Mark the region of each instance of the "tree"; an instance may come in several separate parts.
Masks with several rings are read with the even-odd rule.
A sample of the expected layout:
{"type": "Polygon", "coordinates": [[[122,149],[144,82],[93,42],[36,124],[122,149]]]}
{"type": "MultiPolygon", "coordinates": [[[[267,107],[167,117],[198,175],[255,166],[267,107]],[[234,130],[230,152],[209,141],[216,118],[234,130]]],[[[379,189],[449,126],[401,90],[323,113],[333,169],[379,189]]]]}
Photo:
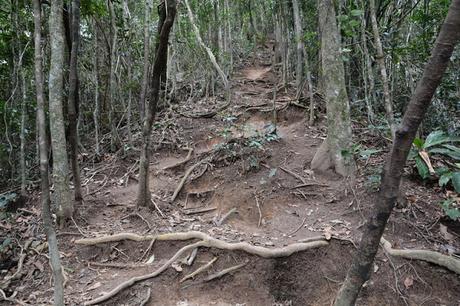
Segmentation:
{"type": "Polygon", "coordinates": [[[54,281],[54,305],[59,306],[64,305],[64,290],[63,286],[64,282],[56,235],[53,224],[51,213],[50,202],[49,174],[48,155],[45,110],[44,92],[43,85],[43,76],[41,40],[41,9],[40,0],[33,0],[34,19],[35,67],[35,77],[37,108],[37,118],[39,130],[40,167],[41,187],[42,218],[48,243],[48,248],[54,281]]]}
{"type": "Polygon", "coordinates": [[[70,157],[74,187],[75,201],[81,201],[83,197],[82,192],[80,176],[80,171],[78,163],[78,137],[77,128],[79,96],[78,63],[79,42],[80,30],[80,0],[73,0],[71,5],[72,11],[71,18],[72,16],[71,29],[71,49],[69,73],[69,84],[68,107],[69,133],[70,157]]]}
{"type": "Polygon", "coordinates": [[[369,279],[371,269],[381,238],[398,196],[402,173],[406,160],[419,126],[425,115],[437,88],[441,82],[442,78],[447,67],[454,48],[460,39],[460,0],[454,0],[451,4],[448,14],[438,36],[430,58],[425,67],[423,75],[410,101],[400,126],[396,132],[394,142],[386,163],[379,196],[371,215],[367,223],[358,249],[346,278],[336,298],[335,306],[343,306],[354,305],[363,284],[369,279]]]}
{"type": "Polygon", "coordinates": [[[53,182],[55,186],[55,198],[58,209],[58,216],[61,227],[65,219],[71,218],[73,214],[74,208],[69,186],[69,173],[65,131],[65,125],[63,109],[63,92],[64,70],[64,44],[63,21],[63,0],[56,0],[51,2],[51,11],[49,20],[50,36],[50,43],[51,55],[49,77],[49,100],[51,140],[53,157],[53,182]]]}
{"type": "Polygon", "coordinates": [[[344,66],[342,61],[341,46],[341,38],[338,30],[334,5],[332,0],[326,0],[322,1],[318,1],[319,23],[321,35],[321,59],[322,75],[324,87],[324,94],[327,105],[327,137],[320,147],[317,151],[311,163],[311,168],[318,170],[326,170],[332,167],[339,174],[345,177],[354,175],[355,169],[355,165],[351,153],[351,141],[352,137],[349,102],[345,84],[344,66]]]}
{"type": "Polygon", "coordinates": [[[385,57],[379,32],[375,6],[375,0],[369,0],[369,5],[371,21],[375,44],[376,49],[377,53],[376,60],[379,66],[382,80],[384,103],[388,123],[393,139],[395,136],[395,121],[393,111],[393,103],[391,100],[389,83],[388,78],[387,71],[385,63],[385,57]]]}
{"type": "Polygon", "coordinates": [[[175,19],[176,11],[176,0],[166,0],[160,4],[158,8],[160,16],[165,16],[165,18],[161,18],[158,27],[160,29],[158,37],[155,58],[152,71],[152,75],[150,81],[150,99],[147,107],[145,111],[145,116],[142,128],[142,143],[139,167],[140,171],[139,176],[139,185],[137,203],[140,206],[147,206],[151,198],[149,187],[149,157],[150,137],[154,120],[155,119],[161,86],[161,76],[166,69],[169,35],[175,19]]]}

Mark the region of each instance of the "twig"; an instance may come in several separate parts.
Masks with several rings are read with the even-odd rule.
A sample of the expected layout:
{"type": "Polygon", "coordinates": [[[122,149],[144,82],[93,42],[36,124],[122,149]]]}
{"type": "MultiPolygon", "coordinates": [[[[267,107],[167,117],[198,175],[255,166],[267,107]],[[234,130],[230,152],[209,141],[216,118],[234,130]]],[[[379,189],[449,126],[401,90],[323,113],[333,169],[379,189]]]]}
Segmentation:
{"type": "Polygon", "coordinates": [[[181,283],[191,278],[193,278],[200,273],[210,268],[210,266],[219,258],[215,257],[210,261],[193,272],[183,277],[180,281],[180,283],[181,283]]]}
{"type": "Polygon", "coordinates": [[[185,148],[189,150],[189,151],[185,159],[179,162],[169,166],[164,167],[162,170],[167,170],[175,168],[184,164],[190,161],[193,151],[194,151],[193,148],[185,148]]]}
{"type": "Polygon", "coordinates": [[[225,275],[241,268],[250,262],[248,260],[243,263],[229,268],[223,270],[217,273],[211,275],[207,277],[204,281],[204,282],[208,282],[215,279],[219,278],[225,275]]]}
{"type": "Polygon", "coordinates": [[[148,302],[150,300],[151,294],[151,290],[149,287],[147,290],[146,296],[141,302],[139,306],[145,306],[148,302]]]}
{"type": "Polygon", "coordinates": [[[301,223],[296,229],[286,235],[290,236],[294,234],[300,230],[303,226],[305,223],[308,216],[305,216],[302,222],[301,223]]]}
{"type": "Polygon", "coordinates": [[[258,209],[259,216],[258,223],[258,227],[260,227],[262,220],[262,213],[261,208],[259,203],[258,198],[256,193],[254,193],[254,194],[256,205],[258,209]]]}
{"type": "Polygon", "coordinates": [[[171,202],[175,202],[174,201],[177,197],[179,193],[182,189],[187,179],[191,174],[195,168],[202,164],[203,161],[199,161],[190,167],[185,173],[183,177],[176,188],[171,198],[171,202]]]}
{"type": "Polygon", "coordinates": [[[149,245],[148,247],[143,254],[139,260],[140,261],[142,261],[145,256],[146,256],[153,246],[155,241],[155,239],[152,239],[152,240],[149,245]]]}
{"type": "Polygon", "coordinates": [[[236,207],[233,208],[229,211],[219,220],[215,222],[216,227],[217,226],[221,226],[225,221],[228,217],[234,213],[238,212],[237,211],[236,207]]]}
{"type": "Polygon", "coordinates": [[[187,215],[196,214],[212,211],[217,209],[217,207],[206,207],[202,208],[198,208],[192,209],[194,208],[188,209],[183,211],[183,213],[187,215]]]}
{"type": "Polygon", "coordinates": [[[302,182],[302,184],[307,184],[307,183],[303,177],[296,173],[291,170],[288,169],[280,166],[279,168],[285,172],[291,175],[296,178],[302,182]]]}
{"type": "Polygon", "coordinates": [[[151,199],[151,201],[155,208],[158,212],[162,218],[165,218],[165,216],[163,212],[161,211],[159,207],[153,199],[151,199]]]}
{"type": "Polygon", "coordinates": [[[306,183],[294,186],[294,187],[291,188],[293,189],[297,189],[310,186],[317,186],[324,187],[328,187],[330,186],[326,184],[311,182],[307,182],[309,183],[306,183]]]}

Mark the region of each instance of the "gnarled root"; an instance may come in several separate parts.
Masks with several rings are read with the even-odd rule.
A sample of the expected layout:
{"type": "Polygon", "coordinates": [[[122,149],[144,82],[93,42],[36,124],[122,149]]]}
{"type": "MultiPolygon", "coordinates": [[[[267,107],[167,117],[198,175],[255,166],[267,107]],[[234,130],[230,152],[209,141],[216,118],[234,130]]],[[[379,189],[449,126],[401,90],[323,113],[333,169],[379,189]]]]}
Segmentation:
{"type": "Polygon", "coordinates": [[[104,243],[114,242],[126,240],[139,241],[149,241],[153,240],[162,241],[182,241],[194,239],[199,239],[200,241],[183,247],[163,265],[157,270],[151,273],[132,278],[122,283],[109,292],[96,299],[86,302],[85,305],[94,305],[106,301],[123,290],[141,281],[156,277],[166,270],[169,266],[185,253],[199,247],[216,248],[226,250],[240,250],[255,255],[266,258],[285,257],[297,252],[328,245],[327,241],[323,239],[306,243],[296,243],[286,246],[278,248],[267,248],[259,246],[254,246],[246,242],[241,242],[231,243],[219,240],[201,232],[195,231],[170,233],[155,235],[141,235],[130,233],[122,233],[110,236],[106,236],[93,238],[86,238],[75,241],[76,244],[89,246],[104,243]]]}
{"type": "Polygon", "coordinates": [[[454,257],[442,254],[438,252],[431,251],[425,250],[410,250],[394,249],[389,241],[385,240],[382,236],[381,240],[381,244],[383,248],[389,255],[393,256],[397,256],[409,259],[413,259],[420,260],[432,263],[446,268],[460,275],[460,260],[454,258],[454,257]]]}

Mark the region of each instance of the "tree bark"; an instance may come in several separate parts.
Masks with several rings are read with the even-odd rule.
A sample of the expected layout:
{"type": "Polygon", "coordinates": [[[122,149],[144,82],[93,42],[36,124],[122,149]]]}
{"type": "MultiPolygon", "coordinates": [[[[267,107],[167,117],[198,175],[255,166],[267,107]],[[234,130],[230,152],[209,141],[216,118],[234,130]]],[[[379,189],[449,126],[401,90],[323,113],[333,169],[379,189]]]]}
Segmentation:
{"type": "Polygon", "coordinates": [[[108,0],[108,7],[110,14],[111,33],[110,56],[109,90],[109,123],[111,131],[111,136],[110,141],[111,151],[115,152],[120,145],[120,140],[115,121],[115,94],[116,88],[115,67],[116,63],[118,31],[116,23],[116,16],[114,7],[113,0],[108,0]]]}
{"type": "Polygon", "coordinates": [[[159,27],[160,31],[158,39],[150,84],[151,91],[149,103],[147,107],[142,129],[142,142],[139,169],[140,167],[139,180],[139,185],[137,203],[140,206],[147,206],[150,201],[149,178],[149,157],[150,137],[154,120],[155,119],[161,86],[161,76],[166,69],[168,44],[170,31],[174,23],[174,19],[176,14],[176,0],[166,0],[159,5],[159,15],[164,14],[165,19],[160,19],[159,27]]]}
{"type": "Polygon", "coordinates": [[[48,173],[49,169],[48,160],[48,153],[45,111],[45,107],[43,83],[42,51],[41,46],[41,9],[40,0],[33,0],[34,20],[34,37],[35,49],[34,53],[35,57],[35,76],[36,90],[38,131],[39,135],[41,188],[42,215],[45,232],[47,237],[50,260],[50,264],[52,268],[54,281],[54,305],[59,306],[64,306],[64,290],[63,285],[64,281],[60,259],[56,235],[53,224],[51,215],[49,181],[48,173]]]}
{"type": "Polygon", "coordinates": [[[75,200],[79,202],[83,200],[82,191],[80,173],[78,162],[78,140],[77,131],[79,95],[78,64],[79,37],[80,27],[80,0],[72,0],[71,10],[72,8],[71,21],[71,49],[69,73],[69,85],[68,108],[69,132],[70,157],[74,187],[74,194],[75,200]]]}
{"type": "Polygon", "coordinates": [[[296,51],[297,55],[296,70],[296,85],[299,90],[300,87],[303,80],[303,69],[304,65],[303,58],[303,54],[304,46],[302,34],[303,33],[302,26],[302,22],[300,14],[299,5],[297,0],[292,0],[293,12],[294,17],[294,21],[296,40],[296,51]]]}
{"type": "Polygon", "coordinates": [[[396,133],[393,145],[385,166],[384,174],[382,178],[381,190],[373,211],[367,223],[358,249],[343,285],[339,291],[335,302],[335,306],[354,305],[362,286],[369,278],[372,265],[383,233],[388,219],[393,209],[398,196],[402,173],[417,130],[425,115],[437,88],[441,81],[455,46],[460,41],[460,0],[453,0],[447,16],[438,36],[430,58],[425,67],[423,75],[409,103],[401,124],[396,133]]]}
{"type": "Polygon", "coordinates": [[[64,48],[63,17],[62,12],[63,4],[62,0],[51,1],[51,10],[49,23],[51,55],[49,77],[49,102],[51,141],[53,156],[53,181],[55,188],[55,198],[58,209],[58,216],[59,222],[62,226],[65,220],[71,218],[73,214],[74,207],[69,186],[69,173],[65,129],[65,124],[63,110],[63,91],[64,69],[64,48]]]}
{"type": "Polygon", "coordinates": [[[93,39],[94,43],[93,58],[93,69],[94,87],[95,85],[94,92],[94,99],[95,103],[93,113],[93,119],[95,127],[95,149],[96,157],[100,155],[99,135],[100,129],[99,120],[100,112],[99,89],[99,81],[98,74],[99,76],[98,61],[98,38],[97,31],[96,22],[93,18],[93,31],[94,35],[93,39]]]}
{"type": "Polygon", "coordinates": [[[225,74],[217,62],[216,58],[209,47],[206,46],[202,39],[198,28],[196,25],[194,18],[193,13],[189,4],[188,0],[184,0],[187,8],[188,16],[198,42],[206,52],[210,60],[217,71],[219,75],[222,80],[224,87],[227,93],[227,98],[229,98],[229,83],[225,74]]]}
{"type": "Polygon", "coordinates": [[[341,38],[338,30],[334,5],[332,0],[318,1],[319,20],[321,39],[322,83],[327,106],[327,138],[317,151],[311,163],[311,168],[315,170],[325,170],[332,168],[343,177],[354,176],[355,170],[355,164],[351,153],[352,135],[350,115],[350,108],[345,83],[345,76],[341,50],[341,38]]]}
{"type": "Polygon", "coordinates": [[[140,117],[145,119],[145,109],[146,93],[148,85],[148,77],[150,62],[149,56],[150,47],[149,28],[150,14],[151,0],[145,0],[144,24],[144,59],[143,74],[141,86],[140,101],[139,100],[140,117]]]}
{"type": "Polygon", "coordinates": [[[388,122],[393,140],[395,136],[395,129],[396,129],[394,116],[393,109],[393,103],[391,100],[389,84],[385,62],[385,58],[379,32],[377,19],[376,17],[375,0],[369,0],[369,4],[370,14],[373,32],[376,50],[377,53],[376,60],[379,66],[382,79],[383,92],[384,100],[384,105],[388,122]]]}

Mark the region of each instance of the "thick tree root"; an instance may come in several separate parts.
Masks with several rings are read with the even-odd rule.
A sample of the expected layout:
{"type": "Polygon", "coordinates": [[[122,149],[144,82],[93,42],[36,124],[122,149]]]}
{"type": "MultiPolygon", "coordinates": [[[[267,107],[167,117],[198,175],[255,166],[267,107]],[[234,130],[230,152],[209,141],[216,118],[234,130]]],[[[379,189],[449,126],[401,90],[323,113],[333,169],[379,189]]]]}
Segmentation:
{"type": "Polygon", "coordinates": [[[182,241],[194,239],[199,239],[200,241],[183,247],[163,265],[157,270],[148,274],[134,277],[122,283],[109,292],[96,299],[87,302],[83,305],[93,305],[98,304],[107,300],[114,296],[123,290],[141,281],[156,277],[166,270],[169,266],[185,253],[199,247],[215,248],[234,251],[239,250],[251,254],[266,258],[284,257],[289,256],[294,253],[328,245],[328,242],[323,239],[306,243],[296,243],[280,248],[268,248],[257,246],[253,246],[246,242],[231,243],[219,240],[201,232],[194,231],[184,232],[170,233],[155,235],[141,235],[130,233],[122,233],[110,236],[106,236],[93,238],[86,238],[75,241],[76,244],[90,246],[105,243],[127,240],[138,241],[149,241],[153,240],[162,241],[182,241]]]}
{"type": "Polygon", "coordinates": [[[425,250],[411,250],[393,249],[391,243],[386,240],[382,236],[381,240],[381,244],[383,248],[389,255],[393,256],[397,256],[405,258],[410,259],[420,260],[432,263],[446,268],[460,275],[460,260],[454,258],[454,257],[442,254],[438,252],[431,251],[425,250]]]}

